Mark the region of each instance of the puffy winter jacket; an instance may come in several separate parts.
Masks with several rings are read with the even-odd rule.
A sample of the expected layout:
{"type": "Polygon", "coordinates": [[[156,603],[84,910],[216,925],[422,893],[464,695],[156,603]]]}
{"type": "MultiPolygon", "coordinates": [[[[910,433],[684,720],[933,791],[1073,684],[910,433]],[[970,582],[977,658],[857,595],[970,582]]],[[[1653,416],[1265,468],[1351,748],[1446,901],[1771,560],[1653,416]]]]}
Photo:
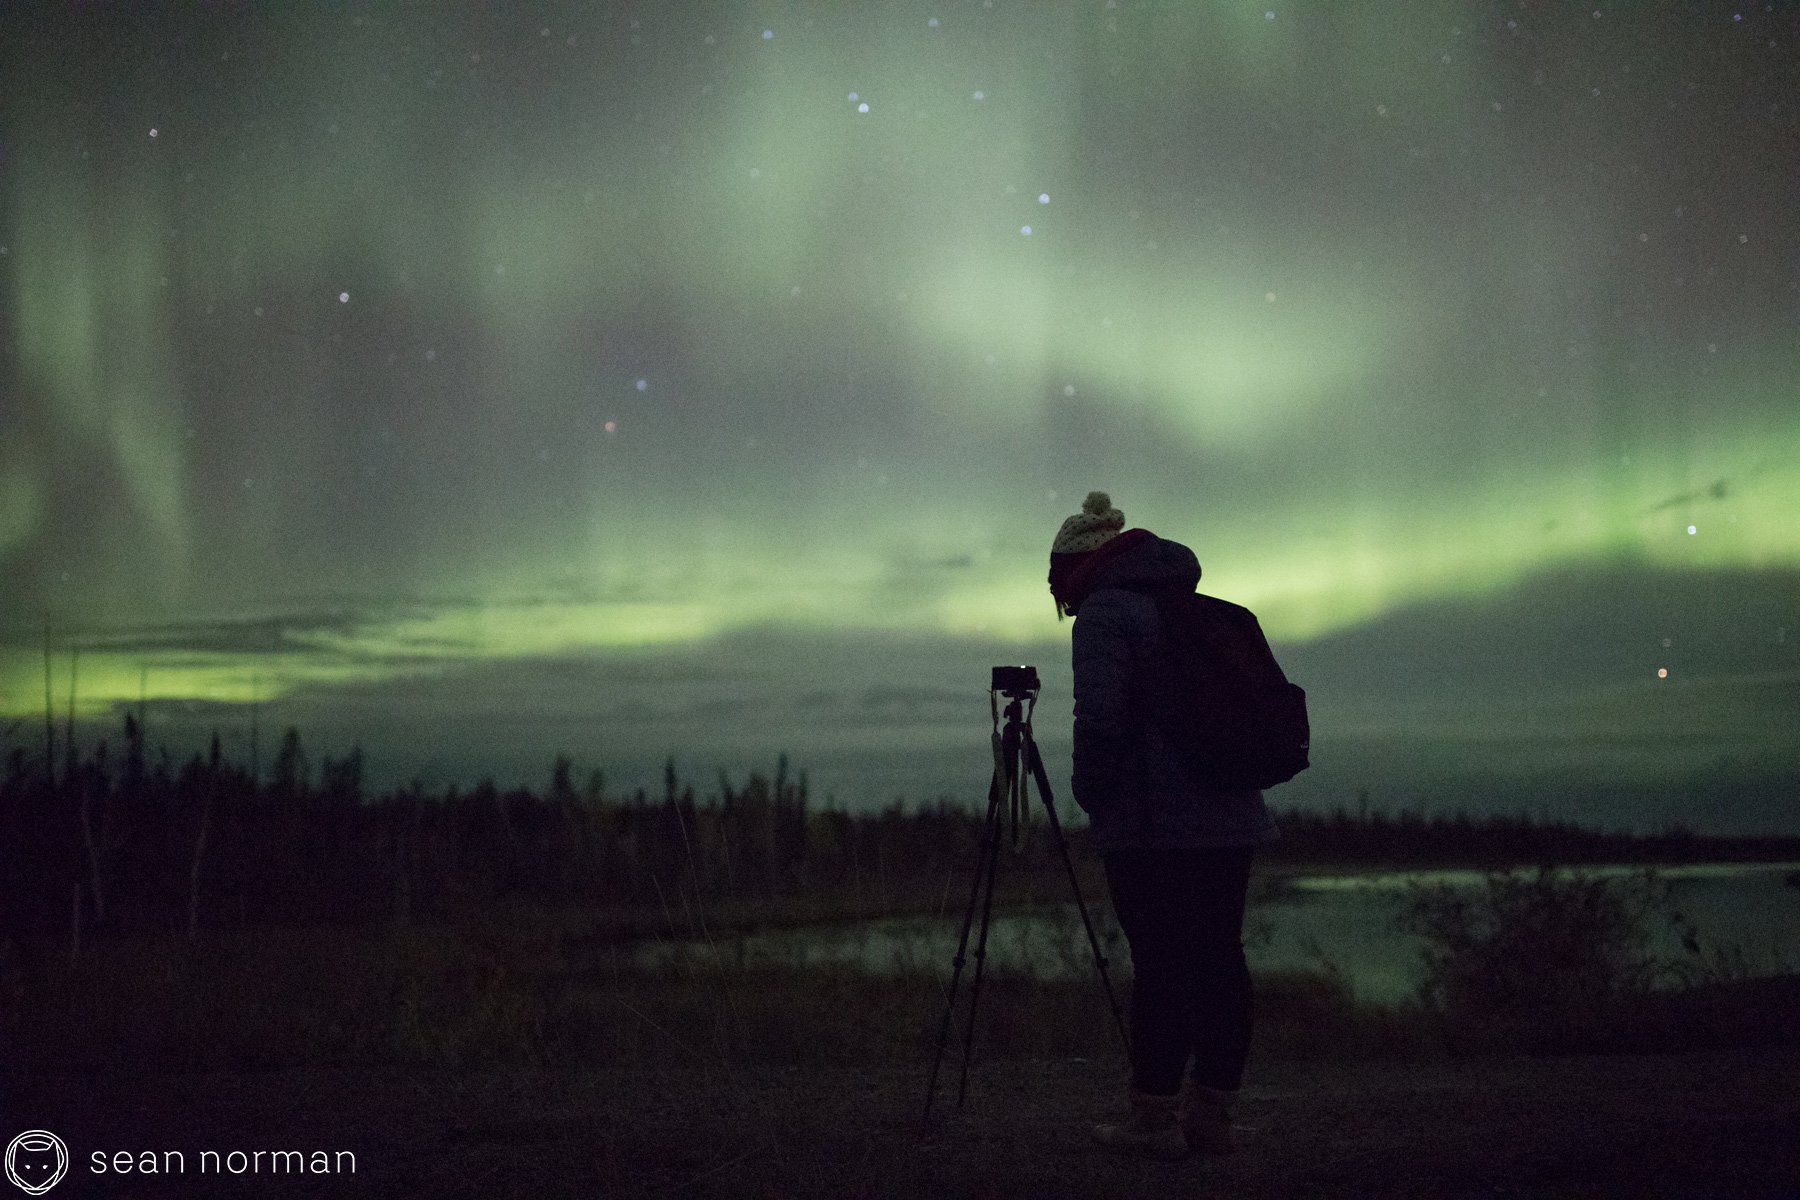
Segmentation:
{"type": "Polygon", "coordinates": [[[1151,596],[1133,588],[1194,590],[1200,577],[1199,563],[1188,546],[1153,537],[1098,565],[1090,585],[1080,600],[1072,635],[1074,704],[1073,795],[1088,816],[1096,847],[1101,853],[1140,848],[1190,848],[1257,844],[1278,836],[1260,790],[1216,791],[1198,784],[1182,750],[1171,743],[1160,722],[1150,719],[1151,706],[1175,688],[1174,668],[1162,641],[1162,623],[1151,596]]]}

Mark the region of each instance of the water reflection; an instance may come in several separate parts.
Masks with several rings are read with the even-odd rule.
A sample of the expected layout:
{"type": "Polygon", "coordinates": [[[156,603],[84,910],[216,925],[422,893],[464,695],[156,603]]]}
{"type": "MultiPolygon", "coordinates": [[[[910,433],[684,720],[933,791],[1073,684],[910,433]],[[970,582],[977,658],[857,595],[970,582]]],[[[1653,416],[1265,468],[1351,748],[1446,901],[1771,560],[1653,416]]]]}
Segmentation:
{"type": "MultiPolygon", "coordinates": [[[[1336,969],[1362,999],[1387,1002],[1410,997],[1417,986],[1419,939],[1398,929],[1395,920],[1409,884],[1478,887],[1487,873],[1469,870],[1423,870],[1286,877],[1268,881],[1253,894],[1246,924],[1246,949],[1254,971],[1336,969]]],[[[650,944],[639,948],[639,962],[651,966],[683,955],[700,962],[713,958],[738,966],[773,964],[792,966],[856,965],[875,972],[947,972],[955,950],[962,914],[958,911],[938,917],[905,917],[812,926],[719,938],[708,944],[650,944]]],[[[1656,873],[1667,885],[1667,910],[1680,913],[1706,945],[1738,948],[1751,966],[1770,972],[1800,969],[1800,889],[1788,883],[1800,863],[1700,864],[1659,868],[1656,873]]],[[[987,970],[1029,970],[1046,977],[1080,976],[1093,970],[1089,947],[1073,903],[994,914],[987,949],[987,970]]],[[[1109,962],[1122,969],[1129,961],[1128,948],[1103,899],[1089,908],[1109,962]]],[[[1683,956],[1679,930],[1664,915],[1648,931],[1652,953],[1672,959],[1683,956]]],[[[1579,868],[1583,876],[1627,877],[1643,873],[1642,866],[1579,868]]],[[[971,930],[969,950],[972,968],[976,931],[971,930]]]]}

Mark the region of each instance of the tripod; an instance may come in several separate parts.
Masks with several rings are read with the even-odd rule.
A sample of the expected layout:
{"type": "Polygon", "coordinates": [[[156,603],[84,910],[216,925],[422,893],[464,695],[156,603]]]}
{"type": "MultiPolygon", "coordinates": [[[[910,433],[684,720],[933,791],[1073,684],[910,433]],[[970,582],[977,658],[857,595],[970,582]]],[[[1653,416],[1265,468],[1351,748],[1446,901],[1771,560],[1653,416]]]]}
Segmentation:
{"type": "Polygon", "coordinates": [[[1009,804],[1015,852],[1020,847],[1020,819],[1029,816],[1028,776],[1034,779],[1081,917],[1099,977],[1128,1056],[1129,1038],[1107,971],[1107,963],[1086,908],[1055,807],[1052,792],[1032,734],[1031,715],[1040,688],[1034,667],[995,667],[990,692],[990,708],[994,725],[992,740],[995,762],[975,877],[963,918],[924,1111],[924,1127],[928,1128],[942,1060],[949,1035],[970,932],[978,903],[981,915],[956,1104],[960,1110],[965,1098],[976,1014],[984,968],[999,853],[1003,799],[1009,804]],[[999,694],[1007,698],[1004,729],[1000,725],[999,694]]]}

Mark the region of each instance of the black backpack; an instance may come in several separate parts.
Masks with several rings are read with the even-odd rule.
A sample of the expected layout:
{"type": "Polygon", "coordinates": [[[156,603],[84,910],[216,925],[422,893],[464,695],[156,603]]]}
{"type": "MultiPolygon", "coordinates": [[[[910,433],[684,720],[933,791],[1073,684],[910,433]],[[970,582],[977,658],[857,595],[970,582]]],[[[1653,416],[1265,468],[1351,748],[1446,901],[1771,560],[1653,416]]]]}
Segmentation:
{"type": "Polygon", "coordinates": [[[1150,592],[1162,620],[1178,683],[1171,695],[1154,699],[1178,744],[1185,748],[1204,783],[1220,790],[1267,788],[1286,782],[1309,766],[1310,733],[1304,690],[1288,680],[1275,659],[1255,615],[1246,608],[1209,595],[1166,591],[1150,592]]]}

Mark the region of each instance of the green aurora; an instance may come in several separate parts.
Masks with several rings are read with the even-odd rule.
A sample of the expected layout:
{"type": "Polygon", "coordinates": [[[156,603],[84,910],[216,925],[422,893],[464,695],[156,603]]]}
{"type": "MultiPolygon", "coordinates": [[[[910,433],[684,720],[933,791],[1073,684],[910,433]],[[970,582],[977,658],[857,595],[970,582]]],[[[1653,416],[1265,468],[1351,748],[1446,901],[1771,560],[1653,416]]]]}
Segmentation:
{"type": "MultiPolygon", "coordinates": [[[[67,650],[79,646],[78,710],[97,720],[140,698],[225,705],[456,676],[495,662],[689,652],[738,635],[953,641],[1001,661],[1059,641],[1043,580],[1048,539],[1089,488],[1109,489],[1132,522],[1195,545],[1211,588],[1256,608],[1277,643],[1307,645],[1430,606],[1477,603],[1561,570],[1737,573],[1779,582],[1800,568],[1799,217],[1792,197],[1800,27],[1786,11],[1611,4],[1550,12],[1448,1],[1407,8],[1274,3],[907,3],[886,5],[312,6],[188,12],[13,7],[5,14],[1,282],[8,309],[0,429],[0,716],[42,714],[46,629],[67,703],[67,650]]],[[[1794,658],[1784,625],[1759,631],[1784,671],[1794,658]]]]}

